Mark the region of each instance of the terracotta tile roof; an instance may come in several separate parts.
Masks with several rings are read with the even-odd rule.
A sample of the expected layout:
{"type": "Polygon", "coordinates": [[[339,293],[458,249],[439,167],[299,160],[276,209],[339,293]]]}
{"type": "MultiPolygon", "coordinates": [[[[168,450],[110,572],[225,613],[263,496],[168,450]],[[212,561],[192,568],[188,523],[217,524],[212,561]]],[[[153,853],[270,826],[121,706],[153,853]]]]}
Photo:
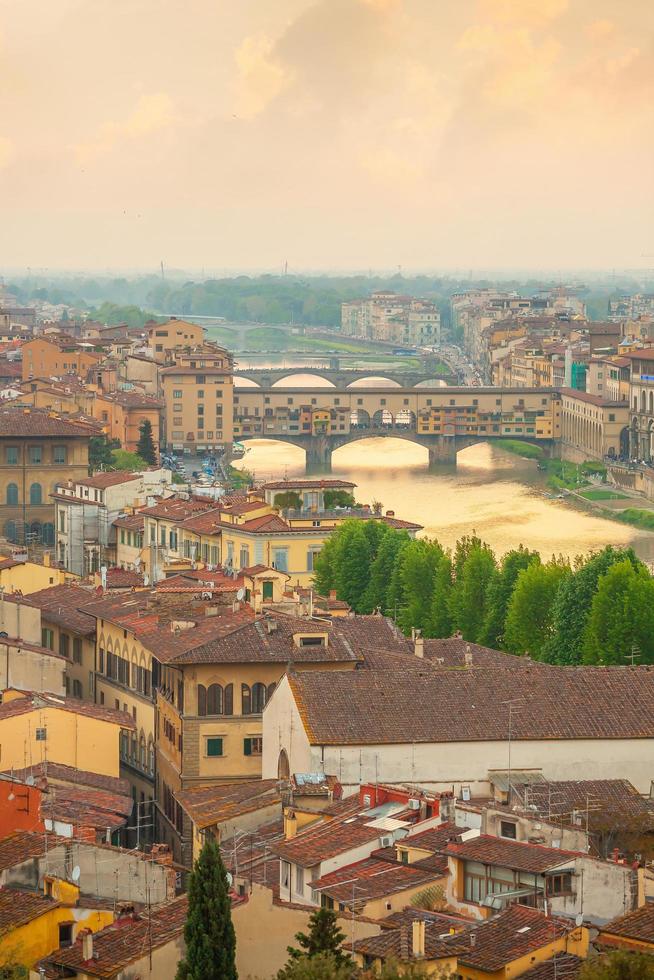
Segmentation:
{"type": "Polygon", "coordinates": [[[116,527],[120,527],[137,531],[143,531],[145,522],[142,514],[140,513],[130,515],[121,515],[112,523],[116,527]]]}
{"type": "Polygon", "coordinates": [[[465,832],[466,828],[457,826],[452,823],[444,823],[439,825],[411,835],[404,839],[407,845],[441,854],[445,852],[450,844],[460,840],[461,834],[465,832]]]}
{"type": "Polygon", "coordinates": [[[508,716],[497,706],[508,699],[521,696],[535,708],[515,713],[513,725],[513,739],[653,738],[654,720],[648,707],[654,699],[654,667],[582,667],[544,670],[535,666],[516,669],[482,668],[466,671],[436,671],[426,664],[423,672],[358,670],[354,674],[310,672],[289,676],[289,682],[312,744],[399,744],[423,742],[508,740],[508,716]]]}
{"type": "Polygon", "coordinates": [[[336,901],[351,904],[354,896],[354,902],[368,901],[431,883],[437,880],[447,873],[447,863],[442,871],[428,870],[414,864],[404,864],[371,857],[332,872],[311,883],[311,888],[325,893],[336,901]]]}
{"type": "Polygon", "coordinates": [[[579,975],[585,961],[578,957],[571,954],[562,953],[535,966],[521,975],[524,980],[575,980],[579,975]]]}
{"type": "Polygon", "coordinates": [[[649,902],[639,908],[616,918],[603,925],[600,930],[600,941],[611,937],[633,940],[654,945],[654,904],[649,902]]]}
{"type": "Polygon", "coordinates": [[[104,489],[141,479],[140,474],[117,471],[111,471],[107,472],[99,472],[88,478],[74,481],[77,484],[91,488],[104,489]]]}
{"type": "Polygon", "coordinates": [[[114,978],[131,964],[143,957],[147,948],[157,949],[179,938],[183,931],[187,914],[187,896],[182,896],[153,911],[149,917],[146,913],[121,918],[93,935],[93,958],[90,962],[83,959],[81,940],[76,941],[72,947],[58,950],[41,962],[49,966],[64,968],[93,977],[114,978]]]}
{"type": "Polygon", "coordinates": [[[6,595],[4,599],[39,608],[41,611],[43,620],[84,636],[92,636],[95,632],[96,622],[94,617],[84,610],[98,599],[95,592],[71,583],[50,587],[19,598],[6,595]]]}
{"type": "Polygon", "coordinates": [[[176,522],[180,522],[199,512],[215,509],[215,503],[211,501],[203,501],[195,499],[166,498],[149,507],[142,509],[139,513],[143,516],[149,516],[163,518],[176,522]]]}
{"type": "Polygon", "coordinates": [[[131,791],[129,782],[124,779],[113,777],[79,769],[59,763],[49,761],[36,764],[21,770],[6,770],[5,774],[12,775],[19,781],[31,776],[37,781],[43,777],[47,777],[48,781],[54,785],[61,783],[99,789],[122,796],[128,796],[131,791]]]}
{"type": "Polygon", "coordinates": [[[136,725],[131,715],[125,712],[112,709],[75,698],[66,698],[44,693],[26,693],[25,696],[15,698],[0,704],[0,721],[32,712],[39,712],[46,709],[51,710],[62,710],[108,722],[130,730],[136,730],[136,725]]]}
{"type": "Polygon", "coordinates": [[[280,782],[276,779],[269,779],[202,787],[196,787],[175,794],[177,800],[196,826],[201,829],[228,821],[240,816],[273,806],[279,805],[281,813],[281,803],[280,782]]]}
{"type": "Polygon", "coordinates": [[[627,816],[641,818],[654,829],[654,801],[642,797],[629,781],[620,779],[563,781],[545,781],[531,784],[522,790],[517,779],[513,796],[526,804],[533,815],[571,824],[573,811],[585,811],[590,801],[588,813],[589,825],[592,832],[594,819],[604,820],[608,814],[614,814],[616,818],[627,816]]]}
{"type": "Polygon", "coordinates": [[[423,525],[413,522],[394,517],[384,515],[374,519],[380,520],[383,523],[395,529],[418,530],[422,530],[423,525]]]}
{"type": "Polygon", "coordinates": [[[221,839],[221,853],[226,869],[234,874],[238,873],[251,880],[267,885],[277,892],[279,887],[279,860],[272,852],[273,843],[284,840],[283,817],[258,826],[251,834],[241,832],[235,837],[221,839]]]}
{"type": "Polygon", "coordinates": [[[628,409],[628,404],[625,402],[609,400],[597,395],[575,389],[562,387],[560,390],[562,396],[572,398],[576,400],[585,402],[600,407],[622,407],[628,409]]]}
{"type": "Polygon", "coordinates": [[[469,934],[460,934],[447,941],[447,945],[456,953],[458,963],[487,972],[499,971],[506,965],[550,944],[554,939],[563,937],[575,929],[574,922],[560,918],[545,915],[538,910],[518,905],[512,905],[505,911],[485,921],[474,930],[476,940],[471,947],[469,934]]]}
{"type": "Polygon", "coordinates": [[[13,888],[1,887],[0,892],[0,937],[5,934],[36,919],[58,907],[60,903],[38,892],[21,891],[13,888]]]}
{"type": "Polygon", "coordinates": [[[2,407],[0,411],[0,437],[30,437],[89,438],[93,433],[86,424],[79,422],[74,422],[48,411],[34,408],[20,408],[2,407]]]}
{"type": "Polygon", "coordinates": [[[65,843],[69,839],[48,833],[36,833],[24,831],[15,831],[0,840],[0,872],[33,859],[42,857],[50,849],[61,843],[65,843]]]}
{"type": "Polygon", "coordinates": [[[581,852],[571,851],[534,844],[493,837],[488,835],[481,835],[475,838],[450,844],[445,848],[445,853],[456,858],[538,874],[569,863],[581,855],[581,852]]]}
{"type": "Polygon", "coordinates": [[[119,391],[108,393],[104,392],[100,394],[100,400],[110,401],[127,408],[161,408],[165,405],[162,400],[138,390],[131,390],[127,391],[119,391]]]}
{"type": "Polygon", "coordinates": [[[106,585],[107,589],[118,589],[136,587],[142,587],[144,584],[144,578],[143,573],[133,570],[116,567],[107,568],[106,581],[106,585]]]}
{"type": "Polygon", "coordinates": [[[443,663],[438,665],[447,668],[459,668],[468,666],[477,667],[506,667],[510,668],[533,667],[547,669],[550,665],[532,660],[526,656],[518,657],[512,654],[469,642],[457,636],[446,638],[424,640],[424,658],[429,660],[436,665],[438,661],[442,659],[443,663]],[[471,663],[467,665],[467,658],[471,663]]]}
{"type": "MultiPolygon", "coordinates": [[[[276,533],[283,533],[310,532],[321,529],[305,528],[294,528],[276,514],[269,514],[260,516],[236,525],[241,532],[248,533],[261,534],[276,533]]],[[[320,532],[324,535],[324,530],[320,532]]]]}

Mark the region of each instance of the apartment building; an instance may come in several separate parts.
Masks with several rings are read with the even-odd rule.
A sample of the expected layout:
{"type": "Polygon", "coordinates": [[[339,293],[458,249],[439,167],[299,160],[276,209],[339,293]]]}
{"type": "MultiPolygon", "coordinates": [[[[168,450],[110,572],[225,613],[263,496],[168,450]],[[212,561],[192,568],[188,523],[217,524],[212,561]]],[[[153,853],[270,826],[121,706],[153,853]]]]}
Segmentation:
{"type": "Polygon", "coordinates": [[[70,374],[86,378],[98,365],[104,356],[102,352],[95,349],[92,342],[82,342],[62,334],[51,334],[38,337],[28,341],[22,347],[22,375],[24,382],[33,378],[49,378],[70,374]]]}
{"type": "Polygon", "coordinates": [[[387,342],[415,346],[440,346],[440,314],[435,304],[425,299],[396,294],[392,291],[376,291],[369,298],[342,303],[341,330],[343,334],[387,342]]]}
{"type": "Polygon", "coordinates": [[[181,349],[195,347],[202,344],[204,339],[204,329],[197,324],[173,317],[164,323],[152,323],[147,326],[147,341],[155,361],[162,363],[169,363],[175,359],[175,352],[181,349]]]}
{"type": "Polygon", "coordinates": [[[161,372],[161,382],[165,407],[165,424],[164,443],[168,449],[189,453],[222,450],[230,447],[233,440],[233,362],[230,354],[224,349],[211,347],[176,355],[176,365],[164,368],[161,372]]]}
{"type": "Polygon", "coordinates": [[[1,407],[0,412],[0,529],[7,540],[20,543],[53,545],[55,541],[55,506],[52,494],[56,492],[58,484],[68,479],[79,480],[88,476],[88,445],[96,430],[84,422],[68,420],[51,412],[31,408],[1,407]]]}

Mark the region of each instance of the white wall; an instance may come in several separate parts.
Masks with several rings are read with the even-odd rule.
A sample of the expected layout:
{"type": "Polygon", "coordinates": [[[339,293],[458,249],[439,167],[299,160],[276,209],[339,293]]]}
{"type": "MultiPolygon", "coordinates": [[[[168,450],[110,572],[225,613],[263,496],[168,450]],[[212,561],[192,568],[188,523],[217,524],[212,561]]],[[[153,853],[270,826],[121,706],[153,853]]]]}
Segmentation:
{"type": "MultiPolygon", "coordinates": [[[[326,746],[310,745],[288,683],[284,677],[263,713],[263,778],[276,778],[278,754],[283,747],[288,754],[291,772],[321,771],[338,777],[347,795],[365,781],[396,783],[417,783],[433,789],[453,789],[458,796],[462,785],[470,785],[473,796],[489,793],[488,770],[508,768],[508,745],[507,741],[430,743],[353,746],[326,746]]],[[[648,793],[653,775],[654,741],[644,739],[514,740],[511,747],[511,764],[514,769],[538,769],[548,778],[573,780],[618,778],[630,780],[640,793],[648,793]]]]}

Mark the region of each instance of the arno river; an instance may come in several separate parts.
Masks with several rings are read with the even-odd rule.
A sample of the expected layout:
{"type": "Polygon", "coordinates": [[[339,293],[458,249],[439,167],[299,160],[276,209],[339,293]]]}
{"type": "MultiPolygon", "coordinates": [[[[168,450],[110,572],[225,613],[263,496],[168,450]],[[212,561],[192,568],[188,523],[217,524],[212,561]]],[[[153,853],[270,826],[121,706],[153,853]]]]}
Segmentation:
{"type": "MultiPolygon", "coordinates": [[[[457,469],[447,468],[436,474],[427,472],[427,452],[422,447],[402,440],[371,438],[341,448],[333,454],[332,475],[357,483],[356,498],[363,503],[380,500],[385,510],[394,510],[397,516],[423,524],[425,534],[450,547],[461,536],[474,530],[499,554],[522,543],[539,551],[546,558],[556,552],[572,557],[607,545],[632,545],[642,559],[654,561],[654,534],[601,518],[561,500],[547,498],[544,474],[538,471],[535,463],[512,455],[494,445],[480,444],[459,453],[457,469]]],[[[253,440],[245,443],[248,450],[240,465],[254,472],[257,479],[304,476],[304,452],[296,447],[267,440],[253,440]]]]}

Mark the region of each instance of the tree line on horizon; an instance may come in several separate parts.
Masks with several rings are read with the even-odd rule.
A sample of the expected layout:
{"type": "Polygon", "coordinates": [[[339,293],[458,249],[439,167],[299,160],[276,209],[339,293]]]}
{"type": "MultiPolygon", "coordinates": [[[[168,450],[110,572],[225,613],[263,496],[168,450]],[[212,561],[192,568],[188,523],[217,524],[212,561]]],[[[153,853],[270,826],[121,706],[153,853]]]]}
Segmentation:
{"type": "Polygon", "coordinates": [[[459,538],[453,551],[445,548],[436,539],[411,539],[406,532],[392,529],[380,521],[349,520],[334,531],[315,560],[315,590],[324,595],[332,589],[357,613],[370,614],[377,610],[391,617],[408,636],[414,628],[421,630],[424,637],[448,637],[458,632],[468,641],[550,663],[564,665],[654,663],[654,579],[631,548],[617,549],[611,546],[573,561],[558,555],[545,562],[538,553],[522,546],[507,552],[501,559],[475,533],[459,538]]]}

